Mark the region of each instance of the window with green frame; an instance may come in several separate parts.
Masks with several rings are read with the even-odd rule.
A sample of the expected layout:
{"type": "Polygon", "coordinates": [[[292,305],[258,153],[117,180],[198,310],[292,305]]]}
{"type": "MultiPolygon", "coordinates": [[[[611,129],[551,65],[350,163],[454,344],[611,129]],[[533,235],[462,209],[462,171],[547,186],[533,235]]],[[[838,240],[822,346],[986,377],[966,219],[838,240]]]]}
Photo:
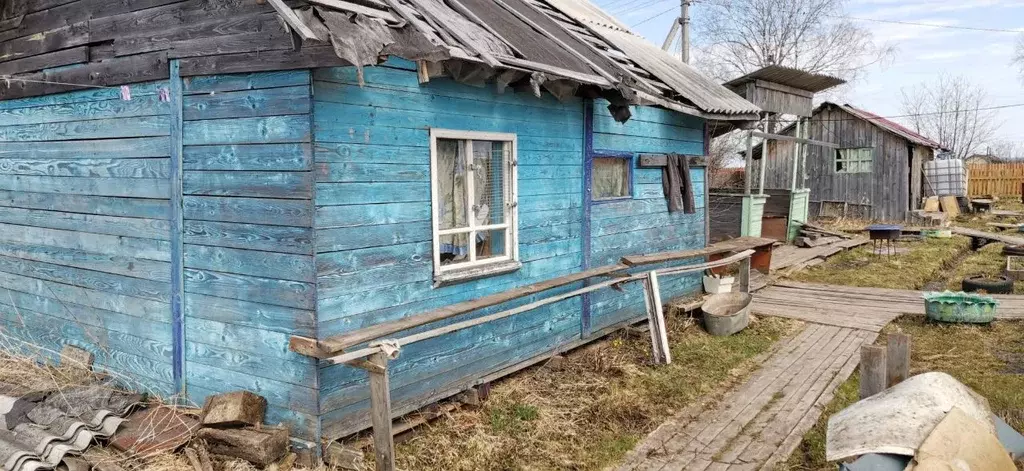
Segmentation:
{"type": "Polygon", "coordinates": [[[872,173],[873,148],[845,148],[843,149],[837,149],[835,153],[835,167],[836,173],[872,173]]]}

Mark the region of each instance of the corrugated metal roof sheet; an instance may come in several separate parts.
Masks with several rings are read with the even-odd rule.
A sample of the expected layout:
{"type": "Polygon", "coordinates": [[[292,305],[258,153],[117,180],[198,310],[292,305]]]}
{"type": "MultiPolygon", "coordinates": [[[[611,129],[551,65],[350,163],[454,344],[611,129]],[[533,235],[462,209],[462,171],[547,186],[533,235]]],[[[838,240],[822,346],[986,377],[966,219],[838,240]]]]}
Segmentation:
{"type": "Polygon", "coordinates": [[[755,80],[762,80],[781,84],[816,93],[846,83],[843,79],[822,74],[818,74],[779,65],[771,65],[725,83],[726,87],[734,87],[755,80]]]}
{"type": "Polygon", "coordinates": [[[122,417],[141,401],[141,395],[120,392],[106,385],[76,387],[43,395],[35,394],[23,397],[0,395],[0,462],[6,471],[29,471],[54,469],[68,456],[81,454],[99,438],[106,438],[113,434],[123,421],[122,417]]]}

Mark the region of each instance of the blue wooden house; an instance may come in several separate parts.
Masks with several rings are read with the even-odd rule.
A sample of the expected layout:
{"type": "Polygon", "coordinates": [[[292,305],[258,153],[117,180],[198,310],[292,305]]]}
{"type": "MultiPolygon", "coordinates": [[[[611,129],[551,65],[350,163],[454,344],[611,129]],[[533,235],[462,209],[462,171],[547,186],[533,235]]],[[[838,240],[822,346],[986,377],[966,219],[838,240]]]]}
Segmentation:
{"type": "MultiPolygon", "coordinates": [[[[289,425],[294,437],[311,442],[341,437],[368,427],[366,373],[343,365],[329,366],[288,349],[291,337],[321,339],[616,261],[623,255],[703,247],[707,238],[703,168],[690,170],[696,213],[669,212],[660,169],[640,166],[640,154],[704,155],[709,130],[757,119],[758,108],[647,42],[584,0],[324,0],[301,2],[230,0],[8,0],[0,8],[0,327],[4,335],[55,351],[68,343],[94,352],[100,365],[160,395],[183,394],[197,403],[214,393],[246,388],[264,396],[269,404],[267,422],[289,425]]],[[[645,315],[640,291],[626,290],[576,298],[406,348],[390,370],[395,415],[407,413],[591,339],[645,315]]],[[[665,299],[699,290],[698,277],[678,277],[662,284],[665,299]]]]}

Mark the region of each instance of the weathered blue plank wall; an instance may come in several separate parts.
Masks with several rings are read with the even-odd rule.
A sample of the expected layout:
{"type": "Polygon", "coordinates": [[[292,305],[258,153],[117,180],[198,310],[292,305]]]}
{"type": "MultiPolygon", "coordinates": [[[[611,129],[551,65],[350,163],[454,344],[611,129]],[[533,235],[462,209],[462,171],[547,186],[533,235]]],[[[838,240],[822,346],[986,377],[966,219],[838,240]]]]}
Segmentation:
{"type": "MultiPolygon", "coordinates": [[[[565,103],[512,92],[497,94],[490,88],[475,88],[439,79],[420,87],[412,64],[390,61],[389,66],[365,69],[365,87],[360,88],[354,68],[323,69],[314,72],[314,109],[317,180],[316,203],[319,334],[321,338],[577,271],[581,265],[581,244],[582,102],[575,100],[565,103]],[[436,289],[432,287],[429,127],[450,129],[517,133],[519,146],[519,221],[522,268],[514,273],[436,289]]],[[[552,306],[405,348],[391,370],[392,397],[396,412],[421,406],[424,398],[454,393],[476,377],[525,360],[580,336],[580,299],[570,299],[552,306]]],[[[346,366],[334,366],[321,371],[321,402],[325,436],[335,437],[365,425],[368,397],[365,372],[346,366]]]]}
{"type": "Polygon", "coordinates": [[[288,351],[289,335],[316,336],[312,223],[313,165],[311,143],[311,92],[309,71],[241,75],[195,77],[185,81],[183,107],[184,302],[186,343],[186,374],[190,398],[200,403],[208,394],[244,388],[262,395],[268,400],[268,422],[290,424],[294,434],[306,439],[318,436],[317,373],[315,361],[288,351]]]}
{"type": "Polygon", "coordinates": [[[3,334],[49,349],[51,356],[67,343],[94,352],[100,365],[129,378],[134,386],[163,395],[175,393],[170,311],[169,138],[170,123],[168,103],[158,100],[157,89],[168,86],[167,81],[132,85],[133,100],[122,102],[117,89],[103,89],[0,102],[0,314],[3,334]]]}
{"type": "MultiPolygon", "coordinates": [[[[361,87],[354,68],[321,69],[314,72],[314,114],[318,335],[322,338],[581,270],[584,262],[584,104],[580,99],[561,103],[548,96],[538,99],[527,93],[497,93],[491,88],[474,88],[439,78],[420,86],[412,64],[391,60],[386,66],[365,69],[365,86],[361,87]],[[429,128],[515,133],[519,143],[519,243],[523,268],[513,273],[434,289],[431,238],[429,128]]],[[[582,299],[578,298],[405,348],[390,370],[395,413],[402,413],[470,386],[474,379],[538,356],[581,337],[582,299]]],[[[703,244],[703,216],[667,216],[658,171],[637,171],[637,200],[594,207],[594,267],[628,253],[703,244]]],[[[703,121],[640,109],[634,111],[641,119],[624,128],[614,123],[602,106],[597,106],[597,148],[652,152],[701,152],[703,121]]],[[[368,390],[364,371],[345,366],[333,366],[321,370],[321,407],[324,437],[338,437],[367,425],[368,390]]],[[[612,295],[597,306],[600,324],[643,314],[642,303],[616,301],[612,295]]],[[[665,293],[676,294],[694,286],[691,281],[668,280],[665,293]]],[[[549,296],[551,292],[471,314],[475,316],[549,296]]],[[[693,180],[703,184],[703,174],[696,171],[693,180]]]]}
{"type": "MultiPolygon", "coordinates": [[[[594,203],[591,210],[591,266],[599,266],[615,262],[625,255],[697,248],[705,246],[704,168],[692,168],[691,173],[697,214],[669,213],[662,185],[662,170],[655,168],[637,168],[638,155],[642,153],[674,153],[696,155],[704,155],[704,123],[702,119],[656,108],[632,107],[632,119],[623,124],[615,122],[604,110],[608,103],[597,102],[594,106],[594,155],[630,155],[633,172],[632,198],[627,200],[594,203]]],[[[591,321],[594,331],[633,317],[643,310],[644,302],[640,285],[634,284],[623,293],[609,290],[594,293],[591,297],[591,321]]],[[[661,277],[661,293],[665,300],[699,290],[700,275],[661,277]]]]}

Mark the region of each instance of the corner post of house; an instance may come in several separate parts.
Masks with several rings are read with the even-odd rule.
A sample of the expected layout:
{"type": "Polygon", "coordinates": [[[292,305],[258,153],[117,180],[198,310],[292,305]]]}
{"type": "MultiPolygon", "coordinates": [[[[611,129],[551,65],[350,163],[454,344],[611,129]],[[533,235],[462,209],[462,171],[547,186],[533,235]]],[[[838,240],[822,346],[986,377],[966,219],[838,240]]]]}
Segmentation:
{"type": "MultiPolygon", "coordinates": [[[[769,149],[769,142],[767,139],[762,142],[762,156],[759,163],[759,195],[764,196],[765,194],[766,169],[769,149]]],[[[767,118],[764,122],[764,132],[768,134],[768,121],[767,118]]]]}
{"type": "Polygon", "coordinates": [[[388,372],[388,356],[383,352],[378,352],[368,357],[367,369],[370,385],[371,419],[373,434],[374,452],[377,471],[392,471],[396,470],[392,427],[390,391],[388,372]]]}
{"type": "Polygon", "coordinates": [[[174,386],[177,394],[187,398],[187,391],[185,349],[185,319],[183,303],[183,128],[183,85],[180,73],[180,62],[172,59],[169,63],[169,87],[168,91],[170,120],[169,140],[170,144],[170,225],[170,302],[172,326],[172,370],[174,386]]]}
{"type": "MultiPolygon", "coordinates": [[[[745,185],[744,187],[745,191],[744,195],[749,197],[751,195],[752,185],[752,175],[753,161],[752,157],[753,149],[753,129],[747,132],[746,144],[745,167],[744,175],[745,173],[745,185]]],[[[766,149],[762,148],[762,153],[764,153],[766,149]]],[[[762,159],[764,159],[765,155],[762,155],[762,159]]]]}
{"type": "Polygon", "coordinates": [[[797,140],[793,142],[792,165],[792,172],[791,191],[794,192],[797,190],[797,178],[798,170],[800,167],[799,162],[801,153],[800,150],[802,145],[799,140],[802,136],[801,131],[801,121],[798,116],[794,130],[797,140]]]}
{"type": "MultiPolygon", "coordinates": [[[[584,150],[583,167],[583,180],[582,185],[583,197],[581,229],[582,257],[582,268],[583,272],[591,268],[591,215],[593,202],[592,185],[591,187],[594,152],[594,104],[592,99],[585,99],[583,105],[583,146],[584,150]]],[[[584,293],[581,297],[581,338],[586,338],[592,331],[591,315],[591,298],[590,293],[584,293]]],[[[583,283],[589,286],[589,280],[583,283]]]]}

